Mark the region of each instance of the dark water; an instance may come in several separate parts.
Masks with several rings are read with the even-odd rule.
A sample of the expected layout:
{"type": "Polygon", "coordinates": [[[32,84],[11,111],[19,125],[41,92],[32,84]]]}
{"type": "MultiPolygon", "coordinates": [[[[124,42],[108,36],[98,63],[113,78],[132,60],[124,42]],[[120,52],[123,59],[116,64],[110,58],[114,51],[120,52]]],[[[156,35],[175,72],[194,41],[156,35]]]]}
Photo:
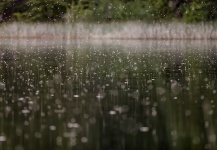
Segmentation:
{"type": "Polygon", "coordinates": [[[0,150],[108,150],[193,150],[216,149],[217,115],[217,47],[213,44],[190,44],[177,42],[173,43],[151,43],[144,44],[127,41],[120,43],[111,42],[108,44],[93,42],[93,44],[79,42],[72,44],[46,45],[46,44],[30,46],[15,45],[9,46],[2,44],[0,52],[0,150]]]}

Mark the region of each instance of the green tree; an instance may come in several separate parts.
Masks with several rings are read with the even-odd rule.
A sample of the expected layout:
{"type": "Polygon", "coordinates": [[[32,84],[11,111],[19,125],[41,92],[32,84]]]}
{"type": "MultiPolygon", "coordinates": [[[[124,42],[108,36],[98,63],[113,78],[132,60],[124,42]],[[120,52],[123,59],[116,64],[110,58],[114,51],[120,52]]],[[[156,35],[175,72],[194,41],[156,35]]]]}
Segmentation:
{"type": "MultiPolygon", "coordinates": [[[[16,20],[20,21],[24,20],[25,21],[54,21],[61,20],[66,12],[68,5],[68,3],[61,0],[28,0],[25,4],[23,8],[23,11],[18,11],[13,14],[13,16],[16,20]]],[[[20,9],[22,9],[21,7],[20,9]]]]}
{"type": "Polygon", "coordinates": [[[99,21],[114,20],[118,21],[129,20],[170,20],[174,18],[188,22],[208,21],[212,21],[217,19],[217,0],[4,0],[0,2],[0,22],[9,21],[7,20],[16,21],[20,21],[33,22],[38,21],[40,22],[51,21],[49,22],[66,20],[70,22],[73,21],[99,21]]]}
{"type": "Polygon", "coordinates": [[[183,19],[187,21],[187,22],[191,22],[206,21],[212,19],[210,18],[211,12],[212,2],[211,2],[207,0],[205,1],[196,0],[192,2],[191,2],[185,10],[183,15],[183,19]]]}
{"type": "Polygon", "coordinates": [[[10,19],[15,11],[16,11],[17,6],[19,6],[26,2],[28,0],[3,0],[3,2],[0,2],[0,22],[4,22],[5,21],[10,20],[10,19]]]}

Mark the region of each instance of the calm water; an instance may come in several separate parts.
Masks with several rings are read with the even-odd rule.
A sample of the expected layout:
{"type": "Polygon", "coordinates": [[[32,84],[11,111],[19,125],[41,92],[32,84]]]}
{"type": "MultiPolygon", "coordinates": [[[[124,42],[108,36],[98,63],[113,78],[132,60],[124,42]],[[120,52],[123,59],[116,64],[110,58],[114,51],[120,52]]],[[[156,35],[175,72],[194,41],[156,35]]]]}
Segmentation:
{"type": "Polygon", "coordinates": [[[118,150],[192,150],[217,149],[217,107],[217,46],[212,43],[165,42],[119,41],[102,42],[96,41],[89,42],[79,41],[69,44],[55,42],[22,44],[14,41],[10,44],[1,42],[0,52],[0,150],[118,150]]]}

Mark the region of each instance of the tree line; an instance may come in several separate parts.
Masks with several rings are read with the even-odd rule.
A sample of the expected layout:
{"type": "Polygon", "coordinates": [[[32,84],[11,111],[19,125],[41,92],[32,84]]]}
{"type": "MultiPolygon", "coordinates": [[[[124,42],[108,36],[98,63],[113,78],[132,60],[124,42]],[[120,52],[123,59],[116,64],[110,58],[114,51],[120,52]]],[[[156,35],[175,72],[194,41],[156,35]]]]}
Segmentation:
{"type": "Polygon", "coordinates": [[[96,21],[100,22],[105,21],[114,21],[135,20],[158,21],[162,21],[179,20],[187,22],[214,21],[217,19],[217,0],[4,0],[0,2],[0,22],[12,21],[35,22],[46,22],[65,21],[69,22],[78,21],[96,21]]]}

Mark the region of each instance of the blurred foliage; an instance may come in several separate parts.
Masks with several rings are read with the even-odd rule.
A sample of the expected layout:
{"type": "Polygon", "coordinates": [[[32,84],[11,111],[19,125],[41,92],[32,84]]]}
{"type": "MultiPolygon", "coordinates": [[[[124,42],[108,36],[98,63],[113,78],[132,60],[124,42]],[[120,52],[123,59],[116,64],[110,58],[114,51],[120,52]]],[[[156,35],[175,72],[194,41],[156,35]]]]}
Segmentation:
{"type": "Polygon", "coordinates": [[[23,9],[23,11],[19,11],[13,13],[14,20],[15,19],[19,21],[25,20],[23,21],[55,21],[61,19],[66,12],[66,9],[68,5],[67,2],[65,2],[61,0],[29,0],[25,3],[24,7],[20,6],[20,9],[22,10],[22,8],[21,7],[23,7],[23,9]]]}
{"type": "Polygon", "coordinates": [[[79,1],[75,2],[75,1],[70,4],[70,7],[68,7],[65,16],[64,14],[64,19],[68,21],[68,22],[72,22],[78,20],[87,20],[92,19],[93,14],[95,7],[94,1],[90,1],[92,0],[88,1],[90,2],[82,0],[84,1],[79,1]]]}
{"type": "Polygon", "coordinates": [[[209,1],[204,1],[196,0],[198,1],[194,1],[188,5],[188,6],[185,10],[184,14],[183,15],[184,21],[185,19],[188,23],[189,22],[206,21],[210,19],[209,17],[211,14],[212,9],[209,8],[212,8],[212,3],[209,1]]]}
{"type": "Polygon", "coordinates": [[[8,15],[12,21],[23,21],[27,22],[29,21],[33,22],[37,21],[41,22],[50,21],[65,21],[69,22],[78,21],[107,21],[114,20],[118,21],[123,20],[147,20],[156,21],[177,19],[182,20],[188,22],[192,22],[207,21],[216,20],[217,16],[217,4],[216,0],[144,0],[79,0],[4,0],[0,2],[0,17],[5,18],[1,17],[8,13],[12,13],[8,15]]]}

